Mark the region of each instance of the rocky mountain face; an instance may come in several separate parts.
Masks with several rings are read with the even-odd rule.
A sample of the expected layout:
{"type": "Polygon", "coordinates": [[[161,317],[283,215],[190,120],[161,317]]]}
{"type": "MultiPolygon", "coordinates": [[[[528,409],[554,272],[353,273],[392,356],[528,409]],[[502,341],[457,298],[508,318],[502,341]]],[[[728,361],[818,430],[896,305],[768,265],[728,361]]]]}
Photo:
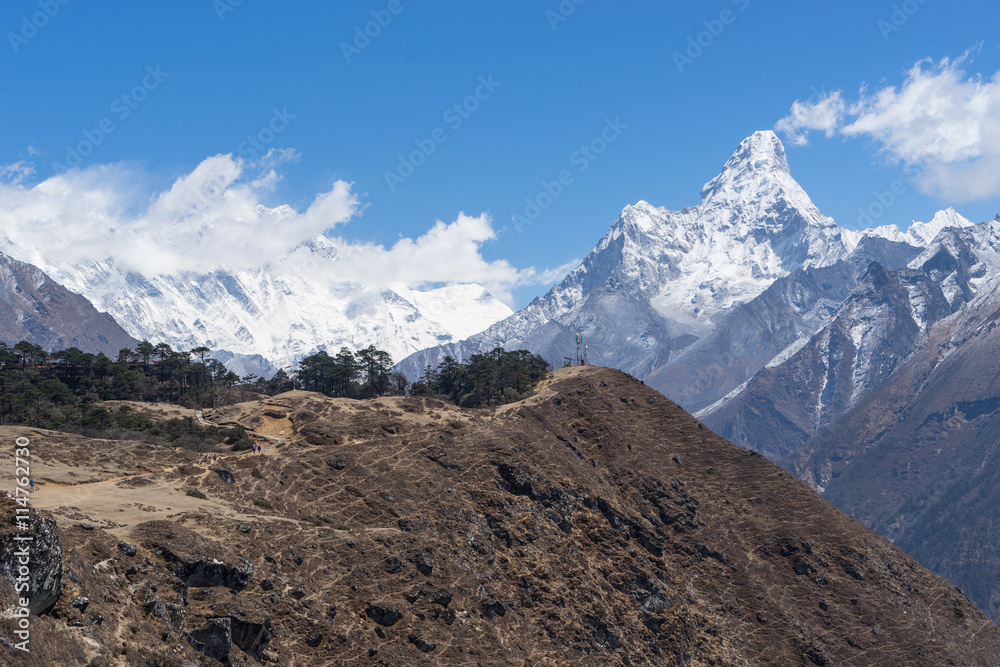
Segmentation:
{"type": "Polygon", "coordinates": [[[126,333],[111,316],[97,310],[87,299],[57,283],[37,267],[16,260],[0,253],[0,341],[11,344],[26,340],[49,351],[75,347],[94,354],[103,353],[114,359],[121,348],[133,348],[138,342],[126,333]]]}
{"type": "Polygon", "coordinates": [[[747,379],[789,358],[825,326],[857,286],[873,262],[895,269],[903,267],[921,251],[912,246],[875,237],[864,237],[848,257],[831,265],[801,269],[775,281],[758,297],[729,311],[710,332],[685,349],[668,364],[654,371],[644,379],[651,386],[664,392],[692,411],[705,409],[731,394],[745,388],[747,379]]]}
{"type": "Polygon", "coordinates": [[[949,578],[994,617],[1000,615],[995,550],[1000,538],[995,532],[992,505],[995,408],[995,340],[990,338],[998,311],[1000,218],[989,223],[942,230],[931,244],[905,267],[891,272],[875,262],[828,325],[784,359],[778,359],[729,396],[699,413],[706,424],[733,441],[779,460],[842,509],[894,541],[933,570],[949,578]]]}
{"type": "MultiPolygon", "coordinates": [[[[566,664],[599,665],[660,664],[724,665],[943,664],[993,665],[1000,650],[1000,629],[945,580],[928,572],[894,545],[850,519],[766,458],[723,441],[662,395],[615,370],[574,367],[559,370],[528,400],[491,410],[465,410],[428,398],[386,398],[363,402],[299,392],[204,412],[210,422],[243,424],[265,447],[263,454],[165,449],[133,441],[102,441],[100,449],[81,436],[7,427],[3,437],[30,436],[40,486],[30,502],[58,525],[59,548],[36,554],[38,564],[61,562],[61,593],[49,614],[31,618],[32,653],[16,653],[8,639],[12,621],[0,619],[0,662],[27,665],[345,664],[566,664]]],[[[135,411],[162,419],[185,416],[179,407],[132,405],[135,411]]],[[[0,577],[0,605],[10,605],[10,586],[0,577]]]]}
{"type": "Polygon", "coordinates": [[[997,531],[1000,472],[997,445],[1000,440],[1000,284],[996,280],[952,315],[935,323],[913,352],[898,364],[891,376],[855,407],[790,457],[786,465],[815,488],[823,489],[826,498],[890,539],[935,571],[949,578],[994,618],[1000,617],[1000,535],[997,531]]]}
{"type": "Polygon", "coordinates": [[[124,270],[109,261],[96,261],[80,266],[50,266],[57,279],[113,315],[133,336],[169,344],[176,349],[189,350],[199,346],[207,346],[233,371],[267,376],[322,348],[335,353],[343,345],[355,350],[373,344],[400,359],[417,350],[474,334],[512,311],[479,285],[452,285],[424,291],[370,287],[338,281],[329,267],[340,251],[335,242],[321,236],[297,249],[294,262],[289,260],[251,270],[156,275],[149,277],[124,270]]]}
{"type": "Polygon", "coordinates": [[[981,225],[943,230],[929,247],[905,267],[890,272],[877,262],[870,264],[862,281],[839,307],[832,321],[785,359],[775,359],[745,385],[697,414],[706,424],[735,443],[752,448],[776,460],[789,455],[858,404],[889,379],[897,366],[926,343],[932,325],[967,305],[984,283],[1000,269],[1000,219],[981,225]]]}

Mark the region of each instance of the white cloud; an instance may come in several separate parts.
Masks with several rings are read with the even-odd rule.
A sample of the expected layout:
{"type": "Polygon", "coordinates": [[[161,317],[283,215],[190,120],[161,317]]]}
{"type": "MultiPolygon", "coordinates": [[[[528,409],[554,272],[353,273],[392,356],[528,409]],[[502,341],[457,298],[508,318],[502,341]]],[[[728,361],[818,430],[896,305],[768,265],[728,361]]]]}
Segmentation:
{"type": "Polygon", "coordinates": [[[461,213],[453,223],[438,222],[416,239],[402,238],[391,246],[349,241],[334,235],[334,229],[357,216],[362,207],[350,184],[340,180],[300,212],[287,205],[270,208],[261,203],[262,195],[273,190],[280,177],[275,167],[298,158],[293,151],[272,151],[253,164],[223,154],[207,158],[191,172],[176,179],[168,189],[150,195],[137,185],[140,178],[128,165],[96,166],[56,176],[30,187],[23,182],[32,172],[26,162],[0,167],[0,230],[7,238],[1,249],[21,259],[46,267],[86,264],[96,260],[109,260],[119,267],[148,276],[257,268],[268,264],[278,271],[315,274],[317,279],[372,286],[400,285],[412,289],[440,283],[478,283],[509,304],[514,286],[548,283],[552,273],[518,269],[505,260],[488,261],[481,255],[481,244],[497,238],[488,214],[473,217],[461,213]],[[319,259],[301,244],[324,234],[328,239],[328,257],[319,259]]]}
{"type": "Polygon", "coordinates": [[[33,164],[25,161],[4,165],[0,165],[0,182],[16,185],[22,182],[34,174],[35,168],[33,164]]]}
{"type": "Polygon", "coordinates": [[[966,54],[956,60],[920,61],[909,70],[902,85],[861,89],[857,101],[846,105],[838,91],[811,104],[795,102],[789,115],[781,119],[775,126],[797,144],[804,144],[809,130],[823,130],[828,136],[869,137],[890,160],[905,165],[921,189],[929,194],[961,201],[984,198],[1000,193],[1000,72],[985,80],[981,75],[968,75],[963,68],[969,59],[966,54]]]}
{"type": "Polygon", "coordinates": [[[835,92],[821,96],[817,102],[801,102],[797,100],[793,103],[790,114],[778,121],[774,129],[786,134],[795,145],[807,145],[809,131],[823,131],[828,138],[834,136],[843,116],[846,106],[840,91],[835,92]]]}
{"type": "Polygon", "coordinates": [[[563,276],[578,262],[552,270],[518,269],[505,260],[487,261],[480,253],[482,243],[496,239],[490,216],[484,213],[474,217],[461,212],[455,221],[447,223],[438,220],[431,229],[415,239],[403,238],[389,247],[378,244],[352,243],[336,237],[329,239],[335,260],[320,263],[306,248],[297,248],[282,263],[283,269],[305,276],[320,275],[329,280],[411,289],[417,289],[451,283],[476,283],[484,286],[497,298],[509,305],[513,303],[512,288],[525,285],[546,285],[563,276]]]}

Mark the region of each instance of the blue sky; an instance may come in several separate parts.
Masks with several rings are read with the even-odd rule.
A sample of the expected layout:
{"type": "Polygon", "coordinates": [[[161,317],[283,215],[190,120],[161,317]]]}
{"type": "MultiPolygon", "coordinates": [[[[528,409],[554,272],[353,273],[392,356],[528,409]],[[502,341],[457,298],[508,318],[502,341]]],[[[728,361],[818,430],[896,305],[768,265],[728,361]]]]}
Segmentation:
{"type": "MultiPolygon", "coordinates": [[[[80,141],[94,144],[78,169],[115,165],[115,187],[130,190],[138,201],[165,190],[212,155],[227,154],[258,161],[270,149],[294,149],[295,160],[273,160],[279,179],[263,191],[261,202],[304,210],[337,180],[349,181],[361,212],[336,229],[347,240],[391,246],[401,237],[418,238],[439,221],[489,213],[498,237],[480,244],[484,262],[504,260],[517,269],[558,267],[589,252],[624,206],[642,199],[674,209],[698,203],[698,194],[744,137],[759,129],[772,129],[798,99],[809,109],[842,90],[843,108],[832,122],[798,122],[814,129],[803,147],[784,139],[793,174],[823,211],[847,227],[858,227],[858,211],[895,184],[902,192],[875,222],[908,225],[950,205],[975,222],[1000,212],[1000,197],[990,182],[970,191],[955,185],[974,177],[953,171],[963,154],[987,164],[998,153],[992,90],[970,146],[929,157],[912,148],[926,129],[918,119],[895,120],[908,102],[902,96],[884,109],[849,110],[860,94],[904,85],[918,61],[930,80],[951,62],[951,81],[937,81],[936,95],[989,83],[1000,68],[1000,7],[993,1],[950,3],[935,1],[806,3],[721,0],[707,2],[487,1],[263,2],[259,0],[189,0],[161,3],[6,0],[0,7],[0,127],[0,165],[31,164],[35,172],[8,169],[26,189],[50,178],[80,141]],[[511,221],[565,169],[573,178],[530,225],[511,221]],[[576,152],[603,134],[612,140],[598,156],[576,152]],[[420,148],[429,154],[410,172],[399,161],[420,148]],[[921,171],[914,183],[914,162],[929,159],[941,163],[921,171]],[[354,40],[367,27],[374,37],[354,40]],[[244,142],[256,135],[260,150],[244,142]]],[[[537,276],[512,286],[516,306],[544,291],[549,278],[537,276]]]]}

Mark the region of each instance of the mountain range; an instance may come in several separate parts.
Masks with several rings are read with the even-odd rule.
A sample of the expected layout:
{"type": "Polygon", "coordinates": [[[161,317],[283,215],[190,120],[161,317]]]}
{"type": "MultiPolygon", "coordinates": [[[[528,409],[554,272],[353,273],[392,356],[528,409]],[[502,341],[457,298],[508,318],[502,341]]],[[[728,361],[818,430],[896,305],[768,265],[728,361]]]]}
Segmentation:
{"type": "Polygon", "coordinates": [[[1000,618],[1000,555],[1000,534],[995,528],[1000,522],[1000,347],[1000,282],[993,281],[949,316],[939,319],[917,338],[909,355],[900,360],[888,378],[850,409],[789,456],[783,464],[841,508],[889,538],[933,570],[949,578],[994,618],[1000,618]]]}
{"type": "Polygon", "coordinates": [[[575,354],[575,332],[582,332],[591,362],[623,369],[675,397],[687,410],[700,411],[732,392],[792,345],[801,344],[828,323],[873,260],[895,270],[917,257],[927,240],[947,228],[965,228],[973,225],[953,210],[942,211],[927,223],[913,223],[905,233],[891,225],[863,231],[845,229],[821,213],[791,175],[784,148],[774,132],[760,131],[743,141],[718,175],[702,188],[700,205],[675,211],[642,202],[626,207],[591,253],[559,284],[521,310],[468,339],[420,351],[397,365],[411,378],[449,354],[459,360],[492,347],[527,347],[557,365],[575,354]],[[754,338],[754,331],[763,326],[767,331],[754,338]]]}
{"type": "MultiPolygon", "coordinates": [[[[514,314],[479,285],[453,285],[426,291],[375,289],[335,282],[320,269],[290,272],[267,266],[254,270],[146,277],[126,272],[106,261],[50,268],[57,279],[118,317],[131,334],[186,349],[205,344],[239,373],[266,374],[316,350],[376,344],[402,360],[396,368],[413,379],[448,355],[460,361],[496,347],[529,349],[558,366],[575,355],[577,333],[582,334],[589,363],[623,369],[674,400],[723,437],[781,463],[838,506],[890,538],[960,586],[995,618],[1000,618],[1000,562],[995,562],[1000,542],[991,488],[1000,463],[995,461],[994,417],[999,415],[995,333],[1000,284],[1000,218],[975,225],[950,208],[903,231],[891,225],[860,231],[843,228],[821,213],[791,175],[783,145],[772,132],[758,132],[743,141],[718,175],[703,187],[699,205],[671,211],[642,201],[626,207],[582,263],[549,291],[514,314]]],[[[336,242],[321,236],[302,247],[320,268],[340,252],[336,242]]]]}
{"type": "Polygon", "coordinates": [[[399,288],[378,288],[337,280],[329,268],[342,250],[336,241],[320,236],[297,248],[294,262],[280,261],[253,269],[196,273],[144,275],[117,266],[113,261],[96,259],[76,266],[37,260],[40,266],[67,288],[86,297],[98,308],[107,311],[135,338],[167,343],[176,349],[189,350],[202,345],[211,348],[215,357],[239,374],[269,375],[320,349],[336,352],[342,345],[356,350],[373,344],[398,360],[419,349],[465,337],[512,313],[509,307],[493,297],[485,288],[474,284],[455,284],[422,291],[399,288]]]}
{"type": "Polygon", "coordinates": [[[962,308],[1000,269],[1000,219],[976,226],[947,228],[904,268],[873,261],[848,298],[838,307],[831,320],[809,340],[782,358],[773,360],[743,387],[697,414],[720,433],[743,445],[754,439],[755,447],[777,459],[788,454],[853,407],[888,378],[894,369],[924,338],[935,323],[962,308]]]}

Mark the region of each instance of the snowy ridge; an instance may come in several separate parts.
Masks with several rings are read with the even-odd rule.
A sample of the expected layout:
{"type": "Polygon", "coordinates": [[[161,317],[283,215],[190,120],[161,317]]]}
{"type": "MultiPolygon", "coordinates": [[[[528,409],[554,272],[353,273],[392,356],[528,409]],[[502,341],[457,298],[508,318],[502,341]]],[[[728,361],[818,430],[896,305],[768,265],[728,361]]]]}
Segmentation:
{"type": "MultiPolygon", "coordinates": [[[[130,334],[188,350],[201,345],[223,352],[232,368],[284,367],[319,349],[359,348],[373,343],[402,361],[400,369],[412,378],[448,353],[459,359],[496,346],[530,349],[557,365],[573,352],[574,331],[584,332],[592,361],[644,377],[666,366],[742,304],[749,304],[777,281],[798,270],[836,266],[871,237],[908,243],[921,248],[949,246],[951,255],[965,254],[956,267],[943,260],[936,269],[951,302],[969,296],[965,292],[1000,269],[1000,219],[988,229],[973,225],[950,208],[926,223],[913,222],[905,234],[892,226],[862,231],[847,230],[822,214],[791,175],[784,148],[774,132],[761,131],[743,140],[718,174],[703,186],[700,204],[674,211],[642,201],[626,207],[582,263],[546,294],[514,314],[478,284],[456,284],[421,291],[393,285],[374,287],[338,281],[334,261],[343,250],[334,240],[319,236],[271,265],[239,270],[142,276],[103,260],[75,266],[54,266],[35,261],[53,277],[112,315],[130,334]]],[[[828,322],[836,306],[819,301],[808,316],[810,335],[828,322]]],[[[748,379],[741,369],[712,400],[748,379]]],[[[288,207],[265,210],[277,222],[295,213],[288,207]]],[[[915,296],[912,311],[917,317],[926,306],[915,296]]],[[[778,354],[793,339],[783,340],[766,354],[778,354]]]]}
{"type": "Polygon", "coordinates": [[[372,344],[400,359],[417,350],[467,337],[512,312],[479,285],[456,284],[423,291],[402,288],[376,288],[334,281],[323,269],[337,255],[337,246],[322,236],[299,248],[308,252],[305,262],[299,257],[291,270],[284,266],[200,274],[160,275],[149,278],[122,270],[105,260],[80,266],[50,268],[57,279],[110,313],[135,338],[166,342],[176,349],[189,350],[202,345],[223,353],[220,358],[236,371],[286,367],[320,349],[335,351],[344,345],[354,350],[372,344]]]}
{"type": "MultiPolygon", "coordinates": [[[[888,381],[899,365],[928,345],[938,324],[968,310],[980,295],[995,288],[1000,267],[1000,218],[987,223],[940,228],[932,242],[894,271],[873,262],[860,283],[834,313],[829,323],[789,357],[781,354],[747,382],[698,414],[708,426],[737,443],[753,447],[777,459],[787,455],[858,405],[888,381]]],[[[933,232],[934,224],[924,228],[933,232]]]]}
{"type": "Polygon", "coordinates": [[[892,241],[905,243],[922,248],[930,245],[942,230],[953,228],[962,228],[976,226],[972,222],[959,214],[952,207],[938,212],[928,223],[912,221],[906,232],[902,232],[894,223],[863,230],[844,230],[846,238],[855,244],[862,238],[866,236],[880,237],[892,241]]]}

